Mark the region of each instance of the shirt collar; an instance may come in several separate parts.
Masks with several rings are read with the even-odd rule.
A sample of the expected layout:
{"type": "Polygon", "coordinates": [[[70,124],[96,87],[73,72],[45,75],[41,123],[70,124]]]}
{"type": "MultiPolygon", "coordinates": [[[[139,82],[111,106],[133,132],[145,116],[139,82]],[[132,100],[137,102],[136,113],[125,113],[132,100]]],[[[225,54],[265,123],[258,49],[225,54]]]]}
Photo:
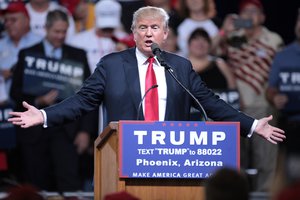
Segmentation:
{"type": "Polygon", "coordinates": [[[43,42],[45,50],[46,56],[53,57],[54,55],[54,58],[59,59],[62,57],[62,47],[56,48],[46,39],[44,39],[43,42]]]}
{"type": "MultiPolygon", "coordinates": [[[[146,64],[149,57],[148,57],[141,52],[138,48],[136,48],[136,53],[135,51],[136,55],[137,58],[138,62],[138,63],[145,64],[146,64]]],[[[157,64],[158,64],[158,62],[156,58],[156,56],[154,56],[155,60],[154,63],[157,64]]]]}

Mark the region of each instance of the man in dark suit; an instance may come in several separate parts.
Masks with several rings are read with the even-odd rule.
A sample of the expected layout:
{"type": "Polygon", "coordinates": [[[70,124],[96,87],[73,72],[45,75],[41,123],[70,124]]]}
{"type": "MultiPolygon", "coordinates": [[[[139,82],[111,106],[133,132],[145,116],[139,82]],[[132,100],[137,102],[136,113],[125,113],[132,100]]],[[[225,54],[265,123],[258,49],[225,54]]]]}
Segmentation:
{"type": "MultiPolygon", "coordinates": [[[[17,129],[18,143],[21,159],[21,174],[24,181],[34,185],[41,189],[47,190],[70,191],[76,191],[81,189],[79,173],[79,157],[78,153],[82,153],[84,149],[88,147],[90,134],[94,131],[92,126],[98,122],[94,117],[94,111],[92,113],[76,120],[75,122],[46,129],[38,126],[27,129],[17,129]]],[[[58,102],[62,100],[58,88],[53,87],[49,92],[36,94],[31,93],[25,89],[30,89],[24,77],[25,71],[29,69],[25,67],[28,60],[28,55],[38,58],[46,62],[48,58],[48,63],[61,62],[67,60],[80,65],[83,72],[83,79],[87,78],[90,74],[89,68],[85,51],[64,44],[66,34],[68,27],[68,17],[64,12],[57,10],[51,12],[47,15],[46,30],[46,36],[43,41],[33,46],[20,51],[14,73],[11,94],[16,103],[16,110],[20,111],[24,110],[21,99],[24,99],[39,108],[43,108],[58,102]]],[[[38,87],[42,87],[42,82],[37,81],[38,87]]]]}
{"type": "MultiPolygon", "coordinates": [[[[54,106],[39,110],[25,102],[23,102],[24,107],[28,109],[26,112],[12,112],[9,121],[24,128],[36,125],[52,126],[64,123],[75,119],[83,114],[92,110],[102,102],[104,103],[107,113],[107,121],[126,120],[133,120],[137,118],[139,103],[147,90],[145,80],[147,80],[147,73],[148,57],[153,56],[151,45],[156,42],[159,46],[166,40],[168,33],[168,15],[163,9],[154,7],[142,7],[134,13],[132,27],[136,48],[130,49],[117,53],[113,53],[102,58],[98,64],[94,73],[88,78],[79,92],[73,96],[54,106]]],[[[192,69],[191,63],[186,59],[170,53],[162,52],[162,55],[167,63],[171,66],[178,79],[183,83],[200,102],[211,119],[219,121],[241,121],[241,132],[243,136],[251,136],[254,132],[271,142],[275,144],[285,138],[284,131],[268,124],[272,116],[256,120],[232,108],[208,89],[197,74],[192,69]]],[[[158,88],[154,88],[153,91],[157,90],[159,103],[157,120],[189,120],[190,105],[195,104],[193,100],[172,78],[156,60],[153,62],[153,68],[155,72],[158,88]]],[[[142,111],[148,106],[144,105],[142,111]]],[[[199,108],[198,104],[193,106],[199,108]]]]}

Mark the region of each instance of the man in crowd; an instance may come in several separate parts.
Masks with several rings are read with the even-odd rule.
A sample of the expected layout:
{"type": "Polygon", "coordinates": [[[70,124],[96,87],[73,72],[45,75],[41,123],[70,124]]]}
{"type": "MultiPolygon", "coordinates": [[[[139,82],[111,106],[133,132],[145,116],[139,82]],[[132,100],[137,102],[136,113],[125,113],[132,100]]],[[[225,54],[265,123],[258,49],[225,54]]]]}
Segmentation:
{"type": "Polygon", "coordinates": [[[274,59],[269,77],[269,84],[266,95],[268,100],[279,112],[278,125],[286,131],[288,138],[280,147],[280,151],[284,157],[284,166],[287,167],[287,176],[284,178],[292,179],[299,178],[300,176],[298,167],[294,168],[291,166],[299,160],[300,154],[299,146],[300,144],[300,137],[299,133],[300,127],[300,107],[299,103],[300,97],[300,91],[299,87],[300,81],[299,77],[300,69],[300,9],[299,12],[295,27],[296,41],[284,48],[281,52],[277,53],[274,59]]]}
{"type": "Polygon", "coordinates": [[[29,15],[25,6],[22,2],[10,2],[7,8],[3,11],[4,15],[4,22],[6,33],[4,37],[0,39],[0,81],[2,76],[5,81],[7,101],[11,83],[11,78],[13,71],[13,67],[16,63],[18,54],[21,49],[28,47],[42,40],[42,37],[35,34],[31,31],[30,26],[30,19],[29,15]]]}
{"type": "MultiPolygon", "coordinates": [[[[64,87],[67,83],[63,85],[58,82],[44,81],[48,78],[55,77],[63,77],[57,81],[63,81],[64,74],[70,74],[67,72],[75,72],[75,66],[81,66],[81,70],[77,69],[77,75],[81,77],[78,81],[81,82],[90,75],[86,54],[84,50],[69,46],[64,43],[68,27],[68,18],[64,11],[59,10],[49,11],[46,20],[46,36],[41,42],[33,46],[20,51],[13,78],[11,94],[16,103],[16,110],[22,111],[22,104],[21,100],[24,99],[39,108],[45,107],[61,101],[64,97],[62,94],[67,91],[74,93],[73,88],[64,87]],[[37,89],[47,87],[43,92],[37,89]],[[46,76],[39,76],[39,74],[50,74],[46,76]],[[56,71],[57,74],[50,73],[56,71]],[[70,65],[74,67],[71,70],[70,65]],[[56,70],[59,66],[60,70],[56,70]],[[47,63],[46,65],[41,63],[47,63]]],[[[20,149],[22,177],[24,182],[30,183],[43,190],[72,191],[76,191],[81,189],[79,174],[79,169],[78,154],[82,153],[88,146],[90,134],[93,130],[93,116],[88,115],[75,121],[75,122],[47,129],[39,127],[34,127],[27,129],[17,129],[18,143],[18,148],[20,149]]]]}

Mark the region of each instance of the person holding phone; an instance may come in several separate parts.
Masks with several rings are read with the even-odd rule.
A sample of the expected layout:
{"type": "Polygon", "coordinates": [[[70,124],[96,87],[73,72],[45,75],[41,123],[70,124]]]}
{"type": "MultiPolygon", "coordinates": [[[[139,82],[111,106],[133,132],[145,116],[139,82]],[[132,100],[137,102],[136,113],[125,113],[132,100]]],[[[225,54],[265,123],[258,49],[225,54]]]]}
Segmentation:
{"type": "MultiPolygon", "coordinates": [[[[240,93],[241,105],[242,111],[252,116],[259,117],[263,116],[267,113],[272,112],[271,107],[265,97],[268,77],[272,61],[275,54],[283,45],[283,40],[279,35],[267,29],[264,25],[265,17],[263,5],[260,0],[242,0],[239,7],[239,14],[231,14],[227,16],[219,33],[219,53],[228,58],[228,62],[234,72],[237,83],[237,87],[240,93]]],[[[267,191],[273,179],[277,160],[277,146],[269,145],[255,137],[250,141],[241,140],[241,164],[242,168],[253,168],[257,170],[257,178],[252,189],[256,191],[267,191]]]]}

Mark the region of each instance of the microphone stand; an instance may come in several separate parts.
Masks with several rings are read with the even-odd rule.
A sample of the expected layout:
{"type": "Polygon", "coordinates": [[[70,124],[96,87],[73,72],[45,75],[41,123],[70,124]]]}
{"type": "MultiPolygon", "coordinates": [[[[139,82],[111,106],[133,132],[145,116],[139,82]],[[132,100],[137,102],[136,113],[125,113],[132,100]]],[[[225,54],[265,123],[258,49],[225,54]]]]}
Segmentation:
{"type": "Polygon", "coordinates": [[[157,56],[157,60],[159,61],[160,65],[164,67],[167,72],[168,70],[168,72],[183,89],[190,95],[200,108],[200,110],[203,116],[205,121],[208,121],[208,118],[206,113],[200,102],[198,100],[183,84],[179,81],[173,72],[172,68],[159,56],[157,56]]]}
{"type": "Polygon", "coordinates": [[[139,120],[140,115],[139,115],[142,104],[146,96],[150,91],[151,90],[158,87],[158,85],[156,84],[154,85],[153,85],[149,88],[147,89],[140,102],[138,107],[137,114],[137,120],[139,120]]]}

